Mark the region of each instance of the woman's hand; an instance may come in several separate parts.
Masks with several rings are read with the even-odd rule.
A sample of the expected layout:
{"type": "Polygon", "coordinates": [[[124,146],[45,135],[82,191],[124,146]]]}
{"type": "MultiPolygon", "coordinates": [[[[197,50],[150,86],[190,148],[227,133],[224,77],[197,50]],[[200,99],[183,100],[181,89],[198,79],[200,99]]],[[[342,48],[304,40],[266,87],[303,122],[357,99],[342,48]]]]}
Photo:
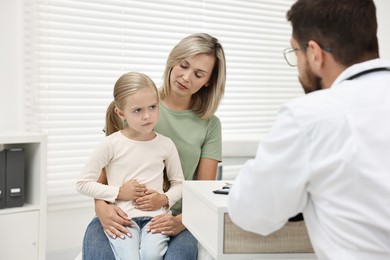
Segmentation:
{"type": "Polygon", "coordinates": [[[118,207],[112,204],[108,204],[108,203],[102,200],[95,200],[95,211],[98,218],[102,225],[104,230],[110,237],[114,238],[119,237],[123,239],[125,238],[125,233],[129,237],[131,237],[131,233],[127,229],[125,226],[132,226],[132,223],[126,213],[125,213],[118,207]]]}
{"type": "Polygon", "coordinates": [[[165,194],[161,194],[154,190],[150,190],[148,189],[143,197],[136,199],[134,202],[135,207],[140,210],[147,211],[156,210],[164,206],[167,206],[169,202],[168,201],[167,197],[165,194]]]}
{"type": "Polygon", "coordinates": [[[126,182],[120,187],[118,196],[117,197],[118,200],[125,200],[127,201],[131,200],[135,200],[145,195],[146,190],[147,190],[145,185],[144,184],[140,184],[136,181],[132,180],[126,182]]]}
{"type": "Polygon", "coordinates": [[[150,222],[146,230],[149,232],[156,233],[160,233],[164,235],[173,236],[175,236],[184,230],[185,230],[185,226],[182,223],[182,215],[172,216],[174,215],[168,214],[164,214],[154,217],[150,222]]]}

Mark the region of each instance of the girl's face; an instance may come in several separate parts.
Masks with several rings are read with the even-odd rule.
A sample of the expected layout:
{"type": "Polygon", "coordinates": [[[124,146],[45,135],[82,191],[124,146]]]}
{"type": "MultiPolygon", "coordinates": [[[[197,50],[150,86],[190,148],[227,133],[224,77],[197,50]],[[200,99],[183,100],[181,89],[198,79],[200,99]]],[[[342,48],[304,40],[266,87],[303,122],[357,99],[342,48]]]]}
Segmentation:
{"type": "Polygon", "coordinates": [[[204,86],[207,87],[207,84],[212,74],[213,69],[215,61],[215,57],[211,55],[202,54],[198,54],[193,57],[185,59],[173,67],[171,73],[170,78],[170,82],[171,92],[180,97],[190,97],[204,86]]]}
{"type": "Polygon", "coordinates": [[[147,88],[139,91],[131,95],[126,98],[126,104],[124,109],[115,108],[115,112],[120,116],[122,120],[126,120],[128,127],[123,130],[123,134],[128,137],[135,140],[149,140],[154,138],[153,130],[158,120],[158,99],[157,94],[155,90],[151,88],[147,88]]]}

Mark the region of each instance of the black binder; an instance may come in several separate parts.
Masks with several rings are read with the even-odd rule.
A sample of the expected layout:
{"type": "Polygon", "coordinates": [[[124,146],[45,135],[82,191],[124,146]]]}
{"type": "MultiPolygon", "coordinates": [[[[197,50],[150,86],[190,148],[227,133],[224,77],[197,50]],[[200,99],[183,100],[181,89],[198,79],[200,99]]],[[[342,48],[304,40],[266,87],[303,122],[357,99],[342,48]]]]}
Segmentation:
{"type": "Polygon", "coordinates": [[[23,206],[24,202],[25,184],[25,153],[23,148],[15,148],[11,149],[7,149],[6,154],[6,208],[15,207],[19,207],[23,206]]]}
{"type": "Polygon", "coordinates": [[[6,151],[4,150],[2,151],[0,151],[0,209],[5,208],[6,206],[6,151]]]}

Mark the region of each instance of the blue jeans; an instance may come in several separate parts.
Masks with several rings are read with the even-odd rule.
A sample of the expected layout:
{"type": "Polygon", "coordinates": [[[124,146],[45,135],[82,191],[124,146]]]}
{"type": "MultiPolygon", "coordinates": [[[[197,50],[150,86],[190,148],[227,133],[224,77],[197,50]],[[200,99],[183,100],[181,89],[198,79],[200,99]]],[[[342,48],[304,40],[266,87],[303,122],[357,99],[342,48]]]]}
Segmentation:
{"type": "Polygon", "coordinates": [[[125,237],[125,239],[115,238],[110,237],[106,234],[116,259],[127,259],[136,260],[143,259],[147,260],[151,259],[156,260],[162,260],[164,255],[167,250],[169,238],[168,236],[157,233],[146,232],[146,228],[148,224],[152,217],[140,217],[136,218],[133,218],[132,221],[134,225],[133,227],[126,227],[132,235],[131,237],[125,237]]]}
{"type": "MultiPolygon", "coordinates": [[[[115,260],[115,257],[113,253],[108,240],[98,218],[94,218],[88,226],[84,236],[82,250],[82,254],[83,260],[115,260]]],[[[176,236],[170,237],[170,240],[168,244],[168,249],[164,257],[164,260],[197,260],[197,241],[193,235],[186,229],[180,233],[176,236]]]]}

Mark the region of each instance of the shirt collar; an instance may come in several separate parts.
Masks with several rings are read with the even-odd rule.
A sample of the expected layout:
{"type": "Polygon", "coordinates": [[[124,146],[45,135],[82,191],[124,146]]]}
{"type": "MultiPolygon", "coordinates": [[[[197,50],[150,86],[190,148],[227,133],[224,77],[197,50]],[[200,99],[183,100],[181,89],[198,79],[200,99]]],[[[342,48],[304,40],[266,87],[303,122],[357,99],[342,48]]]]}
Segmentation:
{"type": "Polygon", "coordinates": [[[378,59],[374,59],[355,64],[349,67],[342,72],[336,79],[333,83],[331,87],[333,87],[339,84],[347,79],[352,76],[363,71],[368,70],[375,68],[386,67],[390,67],[390,61],[377,58],[378,59]]]}

